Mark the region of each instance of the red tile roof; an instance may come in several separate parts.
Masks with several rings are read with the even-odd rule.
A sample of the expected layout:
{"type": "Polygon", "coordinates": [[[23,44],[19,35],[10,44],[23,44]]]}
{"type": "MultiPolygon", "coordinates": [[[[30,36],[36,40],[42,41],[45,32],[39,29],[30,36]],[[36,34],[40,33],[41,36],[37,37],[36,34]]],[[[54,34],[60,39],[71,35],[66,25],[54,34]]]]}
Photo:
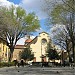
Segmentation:
{"type": "Polygon", "coordinates": [[[24,42],[26,43],[30,43],[32,40],[33,39],[28,39],[24,42]]]}
{"type": "Polygon", "coordinates": [[[26,46],[22,45],[17,45],[16,44],[15,49],[22,49],[26,46]]]}

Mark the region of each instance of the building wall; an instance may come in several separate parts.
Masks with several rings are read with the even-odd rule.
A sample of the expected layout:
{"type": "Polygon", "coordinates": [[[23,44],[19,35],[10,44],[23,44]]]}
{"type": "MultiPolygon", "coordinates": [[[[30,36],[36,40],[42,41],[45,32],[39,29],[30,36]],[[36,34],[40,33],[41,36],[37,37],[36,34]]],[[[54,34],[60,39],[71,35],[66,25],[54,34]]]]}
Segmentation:
{"type": "MultiPolygon", "coordinates": [[[[36,58],[36,62],[41,62],[42,59],[41,58],[42,55],[46,56],[44,55],[46,55],[46,51],[47,43],[48,43],[50,38],[48,34],[46,33],[40,33],[38,37],[35,39],[37,39],[35,43],[34,42],[31,44],[30,45],[31,50],[32,48],[32,52],[34,52],[34,57],[36,58]],[[48,42],[44,45],[41,40],[43,39],[46,39],[47,41],[48,42]]],[[[45,60],[49,61],[48,60],[47,56],[46,59],[43,60],[45,60]]]]}
{"type": "Polygon", "coordinates": [[[8,62],[9,60],[9,49],[5,42],[1,40],[0,41],[0,62],[8,62]]]}
{"type": "MultiPolygon", "coordinates": [[[[20,56],[19,53],[25,49],[23,48],[30,47],[31,48],[33,53],[34,53],[34,60],[31,61],[34,62],[42,62],[40,61],[48,62],[48,57],[46,57],[46,50],[48,42],[52,40],[50,39],[49,35],[47,33],[43,32],[41,33],[31,41],[28,41],[27,45],[26,43],[24,47],[24,45],[19,45],[15,47],[13,54],[13,60],[17,59],[17,60],[21,59],[18,57],[20,56]],[[43,43],[42,40],[43,39],[47,40],[46,41],[46,43],[43,43]],[[43,59],[40,57],[44,56],[44,58],[43,59]]],[[[53,48],[53,46],[55,45],[51,44],[53,48]]],[[[25,42],[26,42],[26,41],[25,40],[25,42]]],[[[51,42],[51,43],[52,43],[53,42],[51,42]]]]}
{"type": "Polygon", "coordinates": [[[21,52],[25,49],[20,48],[16,48],[15,50],[14,48],[13,57],[12,61],[18,59],[16,60],[20,60],[20,52],[21,52]]]}

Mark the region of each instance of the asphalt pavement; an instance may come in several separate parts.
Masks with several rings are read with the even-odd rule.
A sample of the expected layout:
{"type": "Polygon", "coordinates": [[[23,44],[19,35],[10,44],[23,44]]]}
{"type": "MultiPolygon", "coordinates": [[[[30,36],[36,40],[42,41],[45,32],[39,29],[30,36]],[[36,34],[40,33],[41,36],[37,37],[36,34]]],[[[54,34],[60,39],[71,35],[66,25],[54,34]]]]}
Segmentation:
{"type": "Polygon", "coordinates": [[[0,75],[75,75],[75,68],[73,67],[32,67],[34,66],[30,67],[28,66],[22,67],[18,67],[20,68],[13,66],[12,67],[8,67],[0,68],[0,75]]]}

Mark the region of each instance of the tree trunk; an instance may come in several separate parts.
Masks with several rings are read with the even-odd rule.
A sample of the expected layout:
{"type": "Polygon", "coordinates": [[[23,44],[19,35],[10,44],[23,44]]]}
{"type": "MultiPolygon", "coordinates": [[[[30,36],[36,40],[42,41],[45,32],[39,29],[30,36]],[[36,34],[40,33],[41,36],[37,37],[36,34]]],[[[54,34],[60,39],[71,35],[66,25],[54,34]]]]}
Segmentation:
{"type": "Polygon", "coordinates": [[[74,44],[72,44],[73,54],[73,61],[75,64],[75,55],[74,44]]]}
{"type": "Polygon", "coordinates": [[[73,61],[75,64],[75,56],[74,45],[74,39],[73,34],[71,38],[72,46],[72,52],[73,56],[72,54],[73,61]]]}
{"type": "Polygon", "coordinates": [[[10,52],[9,58],[9,62],[11,62],[13,57],[13,53],[10,52]]]}
{"type": "Polygon", "coordinates": [[[9,58],[9,62],[11,62],[13,57],[13,54],[14,48],[11,47],[10,50],[9,58]]]}

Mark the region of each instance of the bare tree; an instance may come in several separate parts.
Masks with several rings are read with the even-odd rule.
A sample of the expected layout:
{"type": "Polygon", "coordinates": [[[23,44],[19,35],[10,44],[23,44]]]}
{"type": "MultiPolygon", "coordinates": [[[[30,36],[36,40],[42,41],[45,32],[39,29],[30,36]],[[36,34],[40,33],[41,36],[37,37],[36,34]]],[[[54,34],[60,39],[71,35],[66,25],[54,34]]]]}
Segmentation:
{"type": "Polygon", "coordinates": [[[50,0],[44,0],[46,1],[46,5],[48,5],[44,7],[48,7],[47,8],[45,12],[47,12],[49,16],[50,20],[49,18],[47,22],[50,22],[55,25],[58,24],[58,25],[62,25],[63,26],[64,24],[68,34],[66,34],[66,38],[70,37],[69,38],[69,39],[66,40],[69,41],[70,41],[72,47],[73,59],[74,62],[75,58],[75,51],[74,53],[75,45],[75,0],[61,0],[57,1],[59,0],[55,0],[51,1],[54,3],[51,4],[50,0]],[[50,5],[50,3],[53,7],[51,9],[50,5]],[[49,12],[49,10],[50,10],[50,11],[49,12]],[[68,35],[68,36],[67,37],[67,35],[68,35]]]}
{"type": "Polygon", "coordinates": [[[68,33],[66,29],[60,25],[60,27],[58,27],[52,30],[53,38],[52,38],[54,43],[58,45],[59,47],[60,45],[61,50],[66,50],[68,54],[69,59],[71,59],[71,55],[72,56],[70,53],[72,49],[72,45],[70,44],[72,44],[68,33]]]}

